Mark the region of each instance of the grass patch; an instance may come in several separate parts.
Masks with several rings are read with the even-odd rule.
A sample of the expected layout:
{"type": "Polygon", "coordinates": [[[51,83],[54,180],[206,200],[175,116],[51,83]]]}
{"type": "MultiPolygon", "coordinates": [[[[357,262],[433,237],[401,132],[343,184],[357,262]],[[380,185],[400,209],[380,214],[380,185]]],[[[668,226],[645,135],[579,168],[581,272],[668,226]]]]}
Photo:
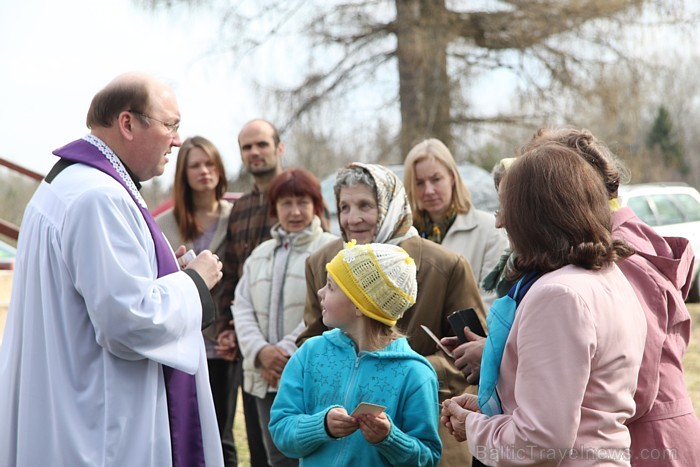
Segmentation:
{"type": "Polygon", "coordinates": [[[239,467],[250,467],[250,456],[247,442],[247,438],[243,408],[243,402],[241,396],[241,389],[239,389],[238,398],[236,408],[237,408],[234,420],[234,437],[237,453],[239,467]]]}
{"type": "Polygon", "coordinates": [[[700,417],[700,304],[688,304],[688,308],[691,314],[692,327],[690,344],[683,361],[685,373],[686,386],[692,398],[696,414],[700,417]]]}

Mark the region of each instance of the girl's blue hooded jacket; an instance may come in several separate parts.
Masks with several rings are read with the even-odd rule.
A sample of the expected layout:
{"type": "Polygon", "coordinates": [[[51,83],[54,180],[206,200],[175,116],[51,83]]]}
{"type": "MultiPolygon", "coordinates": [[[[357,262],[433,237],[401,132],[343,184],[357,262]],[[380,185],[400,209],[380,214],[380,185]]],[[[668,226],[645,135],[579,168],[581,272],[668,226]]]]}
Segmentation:
{"type": "Polygon", "coordinates": [[[269,428],[276,446],[288,457],[301,458],[304,466],[421,466],[438,465],[442,448],[438,433],[439,412],[437,376],[428,361],[411,349],[404,337],[395,340],[382,350],[370,352],[363,351],[357,352],[354,342],[338,328],[308,340],[292,357],[284,370],[277,396],[272,407],[269,428]],[[342,406],[350,413],[361,401],[386,406],[385,412],[392,423],[388,437],[376,444],[370,444],[363,436],[359,429],[349,436],[339,439],[330,436],[325,427],[325,417],[330,408],[342,406]]]}

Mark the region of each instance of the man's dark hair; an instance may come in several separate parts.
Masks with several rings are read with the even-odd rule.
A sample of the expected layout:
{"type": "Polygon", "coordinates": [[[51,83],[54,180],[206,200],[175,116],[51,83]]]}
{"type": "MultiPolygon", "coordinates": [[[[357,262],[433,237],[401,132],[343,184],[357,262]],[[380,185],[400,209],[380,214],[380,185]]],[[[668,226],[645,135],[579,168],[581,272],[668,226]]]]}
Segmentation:
{"type": "MultiPolygon", "coordinates": [[[[148,83],[144,80],[135,80],[126,82],[112,82],[96,94],[93,98],[88,111],[86,122],[88,128],[99,127],[110,127],[114,121],[122,111],[131,110],[141,113],[147,113],[149,101],[149,92],[148,83]]],[[[143,120],[144,116],[136,115],[143,120]]]]}

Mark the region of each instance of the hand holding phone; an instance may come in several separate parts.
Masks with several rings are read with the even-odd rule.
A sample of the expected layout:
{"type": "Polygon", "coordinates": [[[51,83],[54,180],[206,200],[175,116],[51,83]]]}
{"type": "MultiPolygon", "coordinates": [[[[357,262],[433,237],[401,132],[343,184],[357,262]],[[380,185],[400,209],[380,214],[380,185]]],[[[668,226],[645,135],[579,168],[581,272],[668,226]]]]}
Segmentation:
{"type": "Polygon", "coordinates": [[[468,341],[464,333],[464,328],[465,326],[469,327],[472,332],[482,337],[486,337],[486,334],[477,315],[475,310],[472,308],[458,310],[450,314],[447,319],[461,344],[468,341]]]}

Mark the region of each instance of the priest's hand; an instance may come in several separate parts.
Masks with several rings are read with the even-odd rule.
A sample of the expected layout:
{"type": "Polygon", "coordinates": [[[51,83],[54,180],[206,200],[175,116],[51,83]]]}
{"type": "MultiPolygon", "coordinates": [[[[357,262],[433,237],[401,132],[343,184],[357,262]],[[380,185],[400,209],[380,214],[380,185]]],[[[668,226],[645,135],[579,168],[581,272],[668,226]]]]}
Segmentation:
{"type": "Polygon", "coordinates": [[[217,255],[213,254],[208,250],[203,250],[199,255],[187,265],[186,269],[193,269],[201,276],[210,291],[222,277],[222,263],[217,255]]]}
{"type": "Polygon", "coordinates": [[[180,260],[181,257],[186,253],[187,249],[185,245],[180,245],[174,252],[176,259],[180,260]]]}

